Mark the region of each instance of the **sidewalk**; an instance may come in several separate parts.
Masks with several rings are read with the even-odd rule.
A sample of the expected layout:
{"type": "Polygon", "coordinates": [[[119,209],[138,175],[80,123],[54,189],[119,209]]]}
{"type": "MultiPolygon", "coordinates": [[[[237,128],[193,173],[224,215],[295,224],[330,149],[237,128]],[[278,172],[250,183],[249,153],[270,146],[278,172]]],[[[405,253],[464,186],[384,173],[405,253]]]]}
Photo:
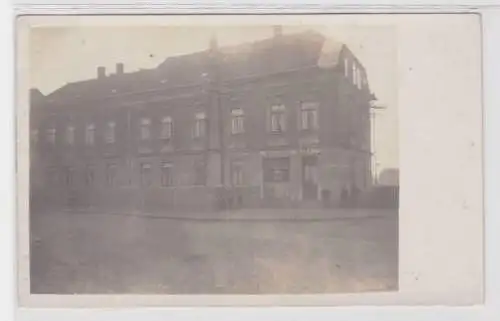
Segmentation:
{"type": "Polygon", "coordinates": [[[102,212],[90,210],[70,210],[64,211],[69,213],[87,215],[104,215],[131,216],[158,219],[205,221],[318,221],[341,220],[357,219],[398,218],[398,211],[394,209],[340,209],[336,208],[334,209],[244,209],[215,212],[180,212],[168,211],[163,213],[127,212],[102,212]]]}

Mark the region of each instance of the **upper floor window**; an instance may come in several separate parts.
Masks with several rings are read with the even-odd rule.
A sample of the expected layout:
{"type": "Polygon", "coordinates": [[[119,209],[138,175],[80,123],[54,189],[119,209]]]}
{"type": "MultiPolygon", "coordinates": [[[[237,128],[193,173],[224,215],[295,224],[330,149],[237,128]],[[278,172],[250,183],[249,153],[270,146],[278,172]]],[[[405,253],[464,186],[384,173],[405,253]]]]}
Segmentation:
{"type": "Polygon", "coordinates": [[[47,142],[51,144],[55,144],[56,136],[56,129],[54,128],[51,128],[47,129],[47,142]]]}
{"type": "Polygon", "coordinates": [[[95,125],[93,124],[89,124],[86,126],[85,135],[85,144],[88,145],[94,145],[95,139],[95,125]]]}
{"type": "Polygon", "coordinates": [[[273,105],[271,108],[270,121],[271,119],[271,131],[276,133],[283,132],[286,130],[286,117],[285,112],[286,110],[284,105],[273,105]]]}
{"type": "Polygon", "coordinates": [[[140,136],[141,140],[149,140],[151,137],[151,120],[148,118],[142,118],[140,122],[140,136]]]}
{"type": "Polygon", "coordinates": [[[244,132],[244,113],[242,109],[233,109],[231,112],[231,123],[232,125],[231,130],[232,134],[239,134],[244,132]]]}
{"type": "Polygon", "coordinates": [[[169,116],[162,118],[161,129],[161,138],[167,140],[171,138],[173,133],[173,122],[171,117],[169,116]]]}
{"type": "Polygon", "coordinates": [[[290,157],[281,157],[279,158],[265,158],[263,164],[263,173],[265,182],[284,182],[289,181],[290,177],[290,157]]]}
{"type": "Polygon", "coordinates": [[[168,163],[162,163],[161,166],[161,185],[164,187],[171,186],[173,181],[172,168],[172,164],[168,163]]]}
{"type": "Polygon", "coordinates": [[[347,59],[344,59],[344,73],[345,77],[348,77],[349,75],[349,63],[347,59]]]}
{"type": "Polygon", "coordinates": [[[203,112],[198,112],[200,113],[196,113],[195,118],[194,137],[196,138],[200,138],[205,136],[206,134],[206,114],[203,112]]]}
{"type": "Polygon", "coordinates": [[[114,143],[115,143],[116,139],[116,132],[115,134],[116,127],[116,123],[112,121],[111,121],[106,124],[105,137],[105,142],[109,144],[114,143]]]}
{"type": "Polygon", "coordinates": [[[319,104],[317,103],[302,103],[301,106],[301,129],[304,130],[313,130],[318,128],[318,110],[319,104]]]}
{"type": "Polygon", "coordinates": [[[75,127],[71,125],[69,125],[66,129],[66,142],[68,145],[72,145],[74,144],[75,136],[75,127]]]}

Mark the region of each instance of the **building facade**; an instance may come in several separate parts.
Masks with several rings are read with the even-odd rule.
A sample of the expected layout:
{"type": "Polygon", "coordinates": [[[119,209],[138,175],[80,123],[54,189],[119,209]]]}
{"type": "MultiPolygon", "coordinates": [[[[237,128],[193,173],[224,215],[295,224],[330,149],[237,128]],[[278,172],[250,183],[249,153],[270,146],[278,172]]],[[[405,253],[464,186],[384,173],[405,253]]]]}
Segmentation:
{"type": "Polygon", "coordinates": [[[368,189],[372,180],[370,142],[370,102],[373,98],[364,67],[345,45],[328,39],[315,32],[285,35],[276,27],[274,36],[264,40],[232,47],[219,47],[214,38],[205,51],[168,58],[155,69],[126,73],[123,64],[117,64],[115,71],[109,75],[103,67],[97,67],[97,78],[66,85],[46,96],[34,88],[31,93],[30,125],[31,131],[31,207],[34,212],[68,207],[123,211],[205,210],[232,207],[284,207],[313,206],[323,203],[338,204],[343,189],[368,189]]]}

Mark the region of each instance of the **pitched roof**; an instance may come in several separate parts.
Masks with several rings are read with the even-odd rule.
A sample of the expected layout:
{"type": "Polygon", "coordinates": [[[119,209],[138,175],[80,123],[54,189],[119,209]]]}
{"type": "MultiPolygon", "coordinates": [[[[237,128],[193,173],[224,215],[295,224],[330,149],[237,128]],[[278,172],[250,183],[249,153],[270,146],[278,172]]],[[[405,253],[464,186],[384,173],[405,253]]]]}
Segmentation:
{"type": "Polygon", "coordinates": [[[297,69],[316,65],[320,67],[334,67],[337,63],[338,57],[344,45],[332,40],[328,40],[318,32],[307,31],[302,33],[283,35],[258,41],[231,46],[217,48],[216,51],[208,50],[177,56],[169,57],[154,69],[147,69],[129,73],[113,74],[99,79],[97,78],[67,84],[46,96],[53,100],[89,97],[99,97],[158,88],[197,84],[203,81],[203,75],[208,74],[216,58],[218,62],[219,77],[226,80],[248,76],[266,75],[270,73],[297,69]]]}

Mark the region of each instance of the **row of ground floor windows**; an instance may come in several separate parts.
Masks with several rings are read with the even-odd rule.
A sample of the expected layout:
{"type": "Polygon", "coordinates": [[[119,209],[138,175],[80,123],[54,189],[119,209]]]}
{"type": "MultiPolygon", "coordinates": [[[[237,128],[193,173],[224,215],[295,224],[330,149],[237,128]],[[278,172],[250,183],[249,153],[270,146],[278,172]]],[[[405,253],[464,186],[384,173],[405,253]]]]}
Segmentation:
{"type": "MultiPolygon", "coordinates": [[[[108,163],[102,169],[95,165],[90,165],[78,170],[73,167],[65,167],[61,168],[51,167],[47,169],[45,182],[51,185],[73,186],[78,185],[103,185],[111,187],[125,185],[135,185],[135,181],[141,186],[158,186],[167,187],[177,185],[207,185],[207,168],[205,162],[195,162],[191,168],[175,172],[173,164],[168,162],[160,163],[157,169],[153,163],[145,162],[139,164],[138,170],[133,170],[131,166],[120,166],[116,163],[108,163]]],[[[278,158],[265,158],[262,162],[262,172],[251,172],[252,176],[262,174],[262,182],[267,183],[274,183],[287,182],[291,181],[290,160],[288,156],[278,158]]],[[[311,184],[317,184],[318,179],[317,157],[303,158],[301,174],[302,181],[311,184]]],[[[234,186],[240,186],[248,183],[247,177],[244,162],[235,161],[230,163],[230,183],[234,186]]]]}

